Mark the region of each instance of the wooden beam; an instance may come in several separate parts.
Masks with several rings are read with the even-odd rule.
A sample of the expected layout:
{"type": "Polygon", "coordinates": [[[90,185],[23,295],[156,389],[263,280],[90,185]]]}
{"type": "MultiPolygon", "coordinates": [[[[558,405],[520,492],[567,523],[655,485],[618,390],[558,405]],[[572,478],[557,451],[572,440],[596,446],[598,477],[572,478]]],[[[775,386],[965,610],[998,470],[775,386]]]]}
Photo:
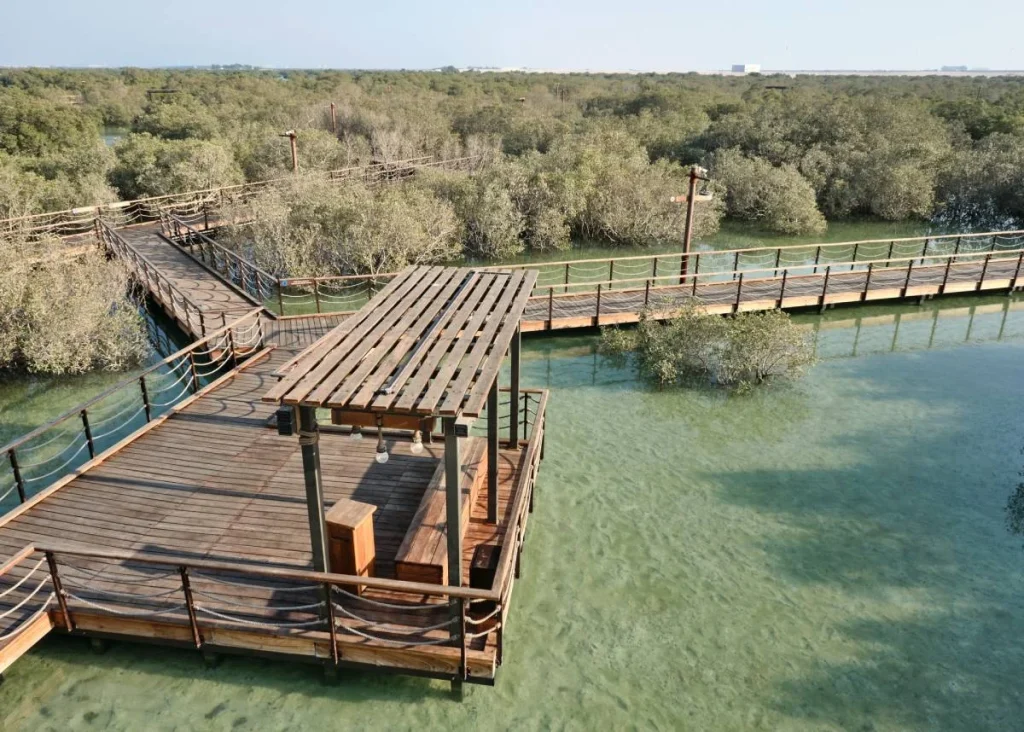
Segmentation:
{"type": "Polygon", "coordinates": [[[488,457],[487,480],[487,519],[489,523],[497,523],[498,505],[498,462],[499,440],[499,398],[498,383],[496,379],[492,385],[488,398],[487,409],[487,441],[488,457]]]}

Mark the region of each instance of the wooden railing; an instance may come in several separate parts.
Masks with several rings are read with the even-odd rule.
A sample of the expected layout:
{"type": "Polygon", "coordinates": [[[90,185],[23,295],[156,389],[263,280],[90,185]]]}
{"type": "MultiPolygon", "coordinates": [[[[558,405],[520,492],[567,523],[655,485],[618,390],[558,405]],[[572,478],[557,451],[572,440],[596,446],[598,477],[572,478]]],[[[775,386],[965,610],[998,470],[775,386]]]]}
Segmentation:
{"type": "MultiPolygon", "coordinates": [[[[741,277],[762,276],[770,270],[774,275],[804,267],[818,273],[831,266],[833,272],[866,268],[870,262],[918,260],[947,255],[954,256],[1015,251],[1024,243],[1024,229],[1001,232],[801,245],[694,252],[683,257],[680,253],[479,267],[484,270],[528,268],[540,271],[533,298],[564,294],[607,293],[612,290],[633,288],[647,281],[657,286],[695,282],[736,281],[741,277]]],[[[277,278],[272,286],[274,294],[265,294],[268,305],[281,315],[356,311],[393,277],[395,272],[371,275],[351,275],[277,278]]]]}
{"type": "Polygon", "coordinates": [[[225,247],[217,242],[208,235],[176,216],[165,213],[161,218],[161,231],[165,236],[188,250],[190,255],[212,269],[224,280],[250,299],[253,304],[262,306],[268,300],[272,302],[279,298],[280,282],[276,276],[251,263],[232,250],[225,247]]]}
{"type": "MultiPolygon", "coordinates": [[[[97,225],[99,236],[109,252],[119,257],[129,268],[154,298],[163,304],[165,311],[182,325],[188,333],[201,337],[218,325],[215,323],[207,323],[207,315],[204,308],[197,303],[181,290],[146,257],[140,253],[125,240],[123,236],[105,222],[101,221],[97,225]]],[[[223,312],[217,312],[218,317],[223,321],[228,316],[223,312]]]]}
{"type": "Polygon", "coordinates": [[[998,232],[852,241],[803,245],[695,251],[688,254],[675,253],[523,264],[511,267],[526,267],[540,271],[534,293],[544,294],[553,286],[561,286],[566,293],[572,285],[591,285],[594,291],[599,283],[605,291],[615,283],[647,278],[668,281],[675,277],[680,283],[689,275],[716,273],[736,280],[740,272],[749,271],[779,270],[801,265],[857,264],[897,258],[924,257],[934,254],[950,254],[988,252],[1016,249],[1024,244],[1024,229],[998,232]]]}
{"type": "Polygon", "coordinates": [[[548,326],[561,319],[587,321],[591,325],[602,325],[602,318],[647,310],[666,311],[695,298],[716,312],[736,312],[757,303],[778,307],[824,306],[836,302],[929,295],[1000,288],[1011,290],[1019,288],[1024,267],[1024,249],[932,254],[878,260],[801,264],[718,272],[688,273],[681,283],[678,275],[617,280],[610,282],[546,285],[546,293],[530,299],[523,321],[544,321],[548,326]]]}
{"type": "Polygon", "coordinates": [[[263,325],[259,310],[254,310],[230,324],[209,333],[206,337],[130,377],[0,448],[6,466],[0,467],[0,516],[30,499],[35,494],[117,443],[132,432],[169,411],[178,403],[233,368],[241,358],[263,347],[263,325]]]}
{"type": "MultiPolygon", "coordinates": [[[[103,204],[83,206],[60,211],[43,213],[0,220],[0,237],[16,234],[30,236],[53,235],[68,238],[92,232],[98,220],[103,220],[116,227],[156,220],[163,214],[169,213],[204,221],[207,229],[220,213],[233,204],[241,203],[265,189],[281,185],[293,178],[288,176],[279,178],[103,204]]],[[[326,181],[339,183],[361,181],[371,184],[401,180],[419,169],[442,167],[460,168],[470,166],[478,159],[474,156],[437,161],[428,156],[397,161],[359,166],[324,172],[322,176],[326,181]]]]}

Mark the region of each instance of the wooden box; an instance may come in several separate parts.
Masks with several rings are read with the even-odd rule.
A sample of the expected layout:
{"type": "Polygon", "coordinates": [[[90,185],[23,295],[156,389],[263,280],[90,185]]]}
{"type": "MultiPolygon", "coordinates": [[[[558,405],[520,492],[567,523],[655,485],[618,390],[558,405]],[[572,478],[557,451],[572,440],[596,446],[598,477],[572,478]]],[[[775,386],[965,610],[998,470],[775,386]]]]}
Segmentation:
{"type": "Polygon", "coordinates": [[[499,564],[501,550],[501,546],[494,544],[481,544],[474,549],[469,575],[469,583],[471,588],[491,590],[499,564]]]}
{"type": "MultiPolygon", "coordinates": [[[[328,540],[329,568],[332,573],[370,577],[374,576],[375,548],[372,518],[377,506],[348,499],[341,499],[326,514],[328,540]]],[[[352,586],[344,589],[361,594],[364,586],[352,586]]]]}

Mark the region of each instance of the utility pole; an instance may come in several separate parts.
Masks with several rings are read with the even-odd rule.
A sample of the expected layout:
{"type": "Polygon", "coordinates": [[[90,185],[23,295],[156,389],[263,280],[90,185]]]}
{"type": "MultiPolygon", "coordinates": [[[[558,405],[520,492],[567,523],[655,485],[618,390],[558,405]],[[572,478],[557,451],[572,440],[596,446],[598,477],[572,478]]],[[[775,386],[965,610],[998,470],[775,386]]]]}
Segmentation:
{"type": "Polygon", "coordinates": [[[686,196],[674,196],[669,199],[674,203],[681,203],[685,202],[687,207],[684,227],[683,246],[683,252],[680,265],[680,284],[684,284],[688,273],[688,262],[691,249],[694,207],[698,200],[704,201],[712,199],[711,193],[698,195],[696,191],[698,181],[709,181],[706,169],[694,164],[689,171],[688,192],[686,196]]]}
{"type": "Polygon", "coordinates": [[[298,173],[298,158],[297,153],[296,132],[293,130],[289,130],[278,136],[289,138],[290,142],[292,165],[292,169],[293,173],[298,173]]]}
{"type": "Polygon", "coordinates": [[[331,127],[333,134],[337,135],[336,103],[332,102],[330,104],[331,127]]]}

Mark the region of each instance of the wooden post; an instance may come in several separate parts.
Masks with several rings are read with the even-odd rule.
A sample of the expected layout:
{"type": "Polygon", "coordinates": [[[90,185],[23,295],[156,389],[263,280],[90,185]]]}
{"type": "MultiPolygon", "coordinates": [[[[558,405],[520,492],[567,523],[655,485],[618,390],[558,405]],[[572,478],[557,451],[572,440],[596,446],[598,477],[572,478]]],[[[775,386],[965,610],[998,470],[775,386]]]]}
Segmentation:
{"type": "Polygon", "coordinates": [[[736,280],[739,267],[740,252],[737,251],[734,258],[733,271],[733,275],[732,279],[736,280]]]}
{"type": "Polygon", "coordinates": [[[91,430],[87,414],[87,410],[83,409],[80,414],[87,443],[88,451],[91,459],[95,457],[95,448],[91,430]]]}
{"type": "Polygon", "coordinates": [[[487,411],[487,440],[488,458],[487,481],[487,507],[489,523],[497,523],[498,517],[498,489],[499,429],[499,394],[497,378],[496,377],[488,394],[487,411]]]}
{"type": "Polygon", "coordinates": [[[597,286],[596,299],[596,305],[594,322],[594,326],[600,326],[600,313],[601,301],[602,287],[599,282],[597,286]]]}
{"type": "Polygon", "coordinates": [[[313,291],[316,311],[318,314],[321,313],[321,306],[319,293],[318,288],[318,282],[317,278],[313,278],[313,291]]]}
{"type": "Polygon", "coordinates": [[[553,286],[549,287],[548,310],[548,330],[551,330],[553,325],[553,286]]]}
{"type": "Polygon", "coordinates": [[[652,279],[656,279],[658,275],[658,258],[656,255],[653,259],[653,264],[652,279]]]}
{"type": "Polygon", "coordinates": [[[812,275],[817,273],[817,267],[820,261],[821,249],[822,249],[820,245],[816,247],[816,252],[814,262],[814,266],[812,271],[812,275]]]}
{"type": "Polygon", "coordinates": [[[12,470],[19,497],[19,502],[23,504],[26,500],[25,483],[21,473],[14,447],[8,450],[8,457],[12,470]]]}
{"type": "Polygon", "coordinates": [[[610,283],[614,281],[614,259],[610,259],[609,274],[608,279],[610,283]]]}
{"type": "Polygon", "coordinates": [[[784,297],[787,280],[788,272],[788,268],[784,268],[783,271],[782,281],[781,285],[779,303],[780,310],[783,306],[784,297]]]}
{"type": "Polygon", "coordinates": [[[1015,271],[1014,277],[1011,283],[1009,290],[1011,294],[1017,286],[1017,284],[1024,261],[1024,251],[1022,251],[1018,258],[1018,262],[1016,266],[1015,271]]]}
{"type": "Polygon", "coordinates": [[[52,552],[46,552],[45,554],[51,576],[51,580],[55,596],[57,597],[59,606],[65,623],[65,629],[70,632],[75,629],[67,606],[67,601],[58,572],[55,558],[52,552]]]}
{"type": "Polygon", "coordinates": [[[442,421],[445,443],[444,453],[445,465],[446,509],[446,527],[448,574],[448,585],[458,587],[462,586],[462,552],[461,519],[461,475],[460,440],[456,433],[456,419],[452,417],[444,417],[442,421]]]}
{"type": "Polygon", "coordinates": [[[152,417],[151,412],[151,407],[144,373],[139,379],[141,392],[146,420],[147,423],[151,421],[152,417]]]}
{"type": "Polygon", "coordinates": [[[460,676],[462,680],[468,679],[467,654],[467,608],[466,610],[467,600],[464,598],[459,598],[460,630],[460,676]]]}
{"type": "Polygon", "coordinates": [[[277,287],[278,296],[278,300],[280,315],[285,315],[284,309],[283,292],[282,282],[279,277],[276,281],[277,287]]]}
{"type": "Polygon", "coordinates": [[[734,308],[734,313],[738,312],[740,307],[741,297],[743,282],[743,277],[744,273],[740,272],[739,277],[736,295],[736,302],[734,308]]]}
{"type": "Polygon", "coordinates": [[[680,285],[686,284],[688,258],[691,248],[694,209],[695,203],[696,184],[699,176],[696,166],[692,166],[689,172],[687,203],[686,215],[684,227],[683,252],[681,257],[680,278],[680,285]]]}
{"type": "Polygon", "coordinates": [[[513,450],[518,450],[519,444],[518,424],[519,420],[519,407],[521,344],[521,327],[517,327],[510,346],[511,358],[510,368],[511,372],[510,411],[509,438],[510,443],[509,447],[513,450]]]}
{"type": "Polygon", "coordinates": [[[855,243],[854,249],[851,261],[851,271],[855,270],[855,265],[859,248],[859,243],[855,243]]]}
{"type": "Polygon", "coordinates": [[[340,657],[337,639],[337,632],[335,612],[333,602],[332,585],[329,583],[324,583],[323,592],[326,599],[326,618],[328,623],[328,627],[331,646],[331,658],[335,666],[339,665],[340,657]]]}
{"type": "Polygon", "coordinates": [[[649,293],[651,280],[646,280],[645,283],[644,305],[645,309],[649,303],[649,293]]]}
{"type": "Polygon", "coordinates": [[[315,571],[322,572],[328,571],[327,564],[328,551],[319,445],[319,433],[315,407],[299,406],[299,417],[298,434],[303,466],[303,470],[313,563],[315,571]]]}
{"type": "Polygon", "coordinates": [[[179,571],[184,595],[194,644],[197,649],[201,648],[203,644],[203,639],[199,630],[197,616],[188,571],[186,566],[180,566],[179,571]]]}
{"type": "Polygon", "coordinates": [[[862,294],[861,301],[866,301],[868,292],[870,287],[871,280],[873,271],[873,262],[870,262],[868,267],[864,290],[862,294]]]}
{"type": "Polygon", "coordinates": [[[564,280],[565,286],[564,291],[567,295],[568,289],[569,280],[570,272],[570,263],[566,262],[564,270],[564,280]]]}
{"type": "Polygon", "coordinates": [[[336,103],[332,102],[330,104],[331,125],[333,134],[337,135],[336,103]]]}

